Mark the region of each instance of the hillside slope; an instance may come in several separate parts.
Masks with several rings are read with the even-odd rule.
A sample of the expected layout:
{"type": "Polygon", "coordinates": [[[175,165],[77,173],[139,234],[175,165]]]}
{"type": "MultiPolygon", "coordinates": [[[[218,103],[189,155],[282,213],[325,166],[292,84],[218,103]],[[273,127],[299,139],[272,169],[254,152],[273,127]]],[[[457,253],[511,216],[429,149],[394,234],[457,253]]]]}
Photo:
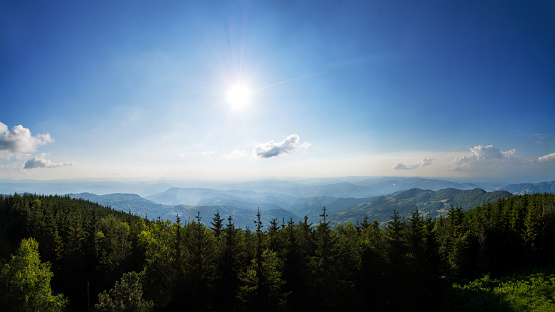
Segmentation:
{"type": "Polygon", "coordinates": [[[464,209],[468,209],[476,206],[488,201],[493,201],[511,196],[510,192],[504,191],[487,192],[481,189],[465,190],[461,190],[449,188],[436,191],[417,189],[416,188],[386,196],[379,197],[369,203],[362,203],[346,210],[330,214],[330,219],[333,223],[348,222],[362,222],[367,215],[369,220],[375,219],[379,222],[385,222],[389,220],[395,209],[402,216],[408,217],[416,208],[423,212],[429,212],[434,217],[446,213],[450,206],[458,206],[464,209]]]}
{"type": "Polygon", "coordinates": [[[555,181],[548,181],[550,182],[532,183],[528,183],[514,184],[508,185],[502,188],[504,190],[516,195],[522,195],[525,193],[529,194],[534,193],[555,193],[555,181]]]}

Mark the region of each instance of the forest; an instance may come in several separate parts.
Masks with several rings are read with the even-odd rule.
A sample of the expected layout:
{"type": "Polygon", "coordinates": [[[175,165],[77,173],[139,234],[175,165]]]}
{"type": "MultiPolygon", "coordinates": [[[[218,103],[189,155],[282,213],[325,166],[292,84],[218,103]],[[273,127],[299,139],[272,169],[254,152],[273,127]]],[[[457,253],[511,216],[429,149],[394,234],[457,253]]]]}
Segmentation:
{"type": "Polygon", "coordinates": [[[396,210],[385,227],[367,217],[359,222],[331,226],[324,206],[318,223],[309,223],[306,217],[300,221],[275,219],[265,224],[259,212],[251,227],[236,228],[231,217],[216,213],[209,221],[198,216],[189,220],[148,220],[132,214],[107,208],[86,200],[60,196],[24,194],[0,196],[0,304],[5,311],[295,311],[385,310],[422,311],[542,311],[555,309],[555,194],[523,194],[482,204],[467,210],[452,206],[445,215],[435,218],[415,208],[409,219],[402,218],[396,210]]]}

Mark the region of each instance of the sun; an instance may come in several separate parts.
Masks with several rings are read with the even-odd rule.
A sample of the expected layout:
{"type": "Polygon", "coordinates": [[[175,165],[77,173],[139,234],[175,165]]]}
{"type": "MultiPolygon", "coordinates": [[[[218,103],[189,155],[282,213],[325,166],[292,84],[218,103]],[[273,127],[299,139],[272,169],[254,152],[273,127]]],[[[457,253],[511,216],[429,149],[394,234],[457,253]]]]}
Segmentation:
{"type": "Polygon", "coordinates": [[[252,96],[253,92],[250,87],[244,84],[236,84],[229,87],[226,93],[226,101],[231,105],[233,109],[241,110],[249,106],[252,96]]]}

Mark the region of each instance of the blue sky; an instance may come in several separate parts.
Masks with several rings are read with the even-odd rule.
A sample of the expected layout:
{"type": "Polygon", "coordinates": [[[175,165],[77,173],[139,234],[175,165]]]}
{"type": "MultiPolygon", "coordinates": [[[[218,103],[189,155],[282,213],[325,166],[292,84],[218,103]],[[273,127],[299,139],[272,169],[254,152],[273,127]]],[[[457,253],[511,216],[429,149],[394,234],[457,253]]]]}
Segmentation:
{"type": "Polygon", "coordinates": [[[490,177],[520,176],[540,180],[555,177],[555,7],[551,1],[337,1],[263,0],[255,1],[111,1],[1,1],[0,6],[0,179],[205,179],[218,180],[284,177],[361,176],[490,177]],[[239,84],[246,88],[247,106],[238,108],[229,98],[230,89],[239,84]]]}

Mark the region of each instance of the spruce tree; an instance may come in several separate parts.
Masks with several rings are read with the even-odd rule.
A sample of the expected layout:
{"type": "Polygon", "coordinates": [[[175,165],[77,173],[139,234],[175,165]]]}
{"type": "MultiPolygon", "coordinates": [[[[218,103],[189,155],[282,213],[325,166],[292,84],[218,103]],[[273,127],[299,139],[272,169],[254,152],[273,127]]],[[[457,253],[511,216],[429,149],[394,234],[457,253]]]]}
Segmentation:
{"type": "Polygon", "coordinates": [[[217,210],[217,211],[213,218],[213,220],[210,224],[213,226],[210,229],[214,231],[214,234],[216,238],[219,238],[222,232],[223,228],[223,221],[224,221],[220,216],[219,210],[217,210]]]}

